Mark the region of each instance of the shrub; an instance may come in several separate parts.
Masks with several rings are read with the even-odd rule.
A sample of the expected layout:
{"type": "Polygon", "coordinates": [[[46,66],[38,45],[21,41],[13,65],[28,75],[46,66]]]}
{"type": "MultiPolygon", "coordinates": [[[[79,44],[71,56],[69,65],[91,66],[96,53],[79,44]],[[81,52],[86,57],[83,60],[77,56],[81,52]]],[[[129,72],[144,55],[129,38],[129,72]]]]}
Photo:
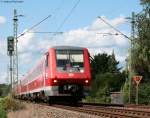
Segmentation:
{"type": "Polygon", "coordinates": [[[5,110],[1,107],[0,108],[0,118],[7,118],[7,115],[5,110]]]}
{"type": "Polygon", "coordinates": [[[24,107],[24,106],[20,101],[16,100],[10,96],[7,96],[7,97],[0,99],[0,105],[4,107],[3,108],[7,111],[11,111],[11,110],[15,111],[16,110],[23,109],[24,107]]]}
{"type": "Polygon", "coordinates": [[[7,116],[6,112],[2,106],[1,105],[0,103],[0,118],[7,118],[7,116]]]}
{"type": "Polygon", "coordinates": [[[139,86],[139,104],[143,104],[150,105],[150,85],[149,87],[150,83],[150,82],[146,83],[141,83],[139,86]]]}

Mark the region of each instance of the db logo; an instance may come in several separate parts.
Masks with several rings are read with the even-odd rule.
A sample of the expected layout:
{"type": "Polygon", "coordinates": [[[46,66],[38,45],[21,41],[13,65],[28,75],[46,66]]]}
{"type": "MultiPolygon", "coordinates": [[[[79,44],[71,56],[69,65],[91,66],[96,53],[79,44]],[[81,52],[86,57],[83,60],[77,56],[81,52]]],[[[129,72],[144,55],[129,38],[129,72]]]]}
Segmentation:
{"type": "Polygon", "coordinates": [[[69,73],[68,76],[71,77],[75,75],[73,73],[69,73]]]}

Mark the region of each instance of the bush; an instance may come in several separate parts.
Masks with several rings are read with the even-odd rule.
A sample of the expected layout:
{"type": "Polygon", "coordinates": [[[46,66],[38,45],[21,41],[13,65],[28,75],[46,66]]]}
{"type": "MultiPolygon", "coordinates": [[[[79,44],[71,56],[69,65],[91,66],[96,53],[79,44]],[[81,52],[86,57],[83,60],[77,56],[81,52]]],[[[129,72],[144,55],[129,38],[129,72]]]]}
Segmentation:
{"type": "Polygon", "coordinates": [[[0,118],[7,118],[7,116],[6,112],[2,106],[0,104],[0,118]]]}
{"type": "Polygon", "coordinates": [[[3,106],[2,105],[2,98],[0,98],[0,118],[7,118],[7,115],[5,110],[3,106]]]}
{"type": "Polygon", "coordinates": [[[141,83],[139,86],[139,104],[143,104],[150,105],[150,82],[146,83],[141,83]]]}
{"type": "Polygon", "coordinates": [[[109,103],[111,102],[110,93],[111,92],[113,92],[120,91],[120,90],[123,85],[125,81],[125,75],[122,73],[104,73],[102,74],[98,74],[96,75],[96,79],[94,79],[92,83],[92,87],[90,95],[90,97],[88,97],[87,96],[86,101],[90,102],[103,103],[109,103]]]}
{"type": "Polygon", "coordinates": [[[4,107],[3,108],[7,111],[11,111],[11,110],[15,111],[16,110],[23,109],[24,107],[24,106],[21,102],[16,100],[10,96],[8,96],[2,99],[0,99],[0,105],[4,107]]]}

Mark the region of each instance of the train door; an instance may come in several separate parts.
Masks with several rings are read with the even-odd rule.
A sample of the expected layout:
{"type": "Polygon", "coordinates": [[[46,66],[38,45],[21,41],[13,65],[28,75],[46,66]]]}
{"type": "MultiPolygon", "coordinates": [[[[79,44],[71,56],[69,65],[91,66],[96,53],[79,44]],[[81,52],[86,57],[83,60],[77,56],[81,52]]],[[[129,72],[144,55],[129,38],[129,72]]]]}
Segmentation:
{"type": "Polygon", "coordinates": [[[47,82],[48,76],[49,67],[48,69],[49,66],[48,60],[49,58],[49,53],[47,52],[45,56],[45,60],[44,73],[44,85],[45,87],[47,82]]]}

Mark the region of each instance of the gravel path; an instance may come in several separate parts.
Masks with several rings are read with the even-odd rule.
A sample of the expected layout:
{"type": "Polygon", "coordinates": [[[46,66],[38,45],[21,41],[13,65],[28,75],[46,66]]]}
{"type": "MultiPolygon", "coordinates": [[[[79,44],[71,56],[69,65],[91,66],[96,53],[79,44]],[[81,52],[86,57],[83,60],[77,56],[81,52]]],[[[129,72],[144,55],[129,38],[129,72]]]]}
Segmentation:
{"type": "Polygon", "coordinates": [[[25,109],[13,112],[9,112],[8,114],[8,118],[103,118],[98,116],[92,115],[91,115],[83,113],[71,111],[58,108],[56,108],[48,106],[44,106],[36,104],[26,103],[25,104],[26,108],[25,109]]]}

